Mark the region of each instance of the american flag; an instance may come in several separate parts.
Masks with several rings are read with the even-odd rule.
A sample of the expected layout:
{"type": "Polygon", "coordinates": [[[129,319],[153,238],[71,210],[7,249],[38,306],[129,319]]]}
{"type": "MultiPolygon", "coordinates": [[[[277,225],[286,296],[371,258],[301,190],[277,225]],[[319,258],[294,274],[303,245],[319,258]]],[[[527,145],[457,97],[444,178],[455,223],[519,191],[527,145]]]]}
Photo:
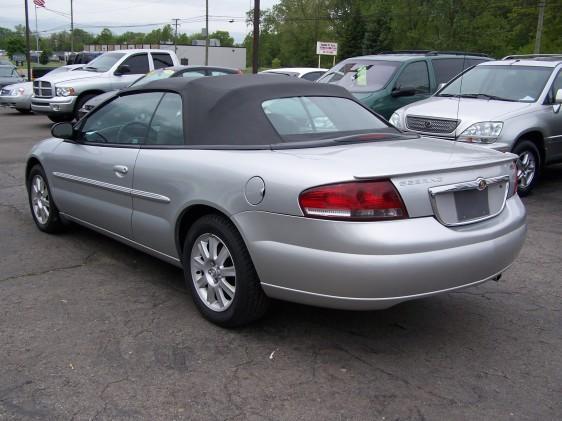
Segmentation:
{"type": "Polygon", "coordinates": [[[46,0],[33,0],[34,4],[39,7],[45,7],[45,4],[46,0]]]}

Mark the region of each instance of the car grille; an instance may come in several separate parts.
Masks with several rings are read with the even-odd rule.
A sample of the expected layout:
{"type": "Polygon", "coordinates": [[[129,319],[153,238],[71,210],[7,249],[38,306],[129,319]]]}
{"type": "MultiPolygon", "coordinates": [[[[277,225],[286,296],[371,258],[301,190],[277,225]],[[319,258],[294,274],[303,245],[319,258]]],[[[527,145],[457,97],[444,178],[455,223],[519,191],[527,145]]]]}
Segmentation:
{"type": "Polygon", "coordinates": [[[0,96],[9,96],[11,94],[11,90],[7,89],[1,89],[0,92],[0,96]]]}
{"type": "Polygon", "coordinates": [[[33,84],[33,90],[35,97],[42,98],[52,98],[53,96],[53,91],[52,86],[50,82],[42,81],[34,81],[33,84]]]}
{"type": "Polygon", "coordinates": [[[406,121],[407,128],[410,130],[427,133],[450,133],[454,131],[457,127],[459,123],[459,120],[441,119],[423,117],[407,116],[406,121]]]}

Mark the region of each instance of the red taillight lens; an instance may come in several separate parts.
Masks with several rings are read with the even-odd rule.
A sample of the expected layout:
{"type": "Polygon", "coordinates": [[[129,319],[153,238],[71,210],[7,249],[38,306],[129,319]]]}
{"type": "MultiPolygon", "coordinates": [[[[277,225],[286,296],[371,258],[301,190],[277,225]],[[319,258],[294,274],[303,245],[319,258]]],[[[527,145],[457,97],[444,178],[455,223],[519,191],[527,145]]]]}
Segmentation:
{"type": "Polygon", "coordinates": [[[303,191],[299,197],[299,203],[305,216],[317,218],[344,220],[386,220],[403,219],[408,217],[405,207],[398,193],[392,183],[386,179],[381,181],[349,182],[316,187],[303,191]]]}
{"type": "Polygon", "coordinates": [[[512,169],[513,173],[511,180],[512,180],[513,184],[510,189],[508,196],[509,197],[513,196],[517,193],[518,189],[519,179],[518,175],[519,173],[519,164],[518,159],[511,164],[510,168],[512,169]]]}

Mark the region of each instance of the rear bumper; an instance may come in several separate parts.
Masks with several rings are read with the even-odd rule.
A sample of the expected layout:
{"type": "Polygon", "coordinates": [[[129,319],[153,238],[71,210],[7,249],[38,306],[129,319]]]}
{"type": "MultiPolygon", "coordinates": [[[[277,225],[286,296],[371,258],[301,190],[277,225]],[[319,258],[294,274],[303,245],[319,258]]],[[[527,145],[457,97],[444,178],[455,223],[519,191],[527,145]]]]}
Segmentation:
{"type": "Polygon", "coordinates": [[[244,212],[233,217],[242,232],[266,294],[273,298],[326,307],[356,310],[365,310],[387,308],[400,302],[470,286],[494,278],[503,271],[515,260],[523,245],[526,232],[526,213],[523,205],[518,197],[510,198],[501,214],[487,221],[457,228],[447,228],[432,217],[416,218],[406,220],[370,223],[336,222],[260,212],[244,212]]]}
{"type": "Polygon", "coordinates": [[[44,98],[40,98],[32,97],[31,104],[31,108],[35,113],[49,115],[60,115],[73,114],[75,102],[77,97],[62,97],[44,98]]]}

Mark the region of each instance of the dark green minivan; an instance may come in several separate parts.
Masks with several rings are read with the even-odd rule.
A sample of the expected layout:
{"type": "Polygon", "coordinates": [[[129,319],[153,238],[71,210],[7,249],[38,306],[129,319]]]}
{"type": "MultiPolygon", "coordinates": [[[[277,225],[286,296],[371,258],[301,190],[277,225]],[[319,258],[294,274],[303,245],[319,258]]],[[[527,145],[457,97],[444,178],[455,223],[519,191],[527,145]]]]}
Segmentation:
{"type": "Polygon", "coordinates": [[[445,83],[464,70],[477,64],[491,59],[483,54],[454,52],[418,51],[400,51],[396,52],[350,58],[340,62],[319,79],[317,83],[333,83],[347,88],[354,96],[371,109],[388,119],[394,111],[408,104],[427,98],[437,90],[440,84],[445,83]]]}

